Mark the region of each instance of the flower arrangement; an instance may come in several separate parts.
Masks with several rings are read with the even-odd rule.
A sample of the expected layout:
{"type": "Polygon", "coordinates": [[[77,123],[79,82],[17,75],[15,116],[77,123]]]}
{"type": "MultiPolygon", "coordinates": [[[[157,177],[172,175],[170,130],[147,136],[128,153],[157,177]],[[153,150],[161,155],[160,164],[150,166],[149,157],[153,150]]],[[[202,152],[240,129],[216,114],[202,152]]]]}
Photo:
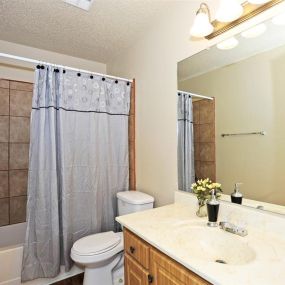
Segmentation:
{"type": "Polygon", "coordinates": [[[203,180],[201,179],[191,185],[191,189],[192,189],[194,194],[197,196],[199,207],[199,209],[197,213],[198,216],[205,216],[208,214],[204,213],[201,213],[202,207],[206,206],[206,201],[211,198],[211,192],[214,188],[215,190],[217,199],[218,198],[219,198],[222,191],[220,183],[213,182],[208,178],[207,178],[203,180]]]}

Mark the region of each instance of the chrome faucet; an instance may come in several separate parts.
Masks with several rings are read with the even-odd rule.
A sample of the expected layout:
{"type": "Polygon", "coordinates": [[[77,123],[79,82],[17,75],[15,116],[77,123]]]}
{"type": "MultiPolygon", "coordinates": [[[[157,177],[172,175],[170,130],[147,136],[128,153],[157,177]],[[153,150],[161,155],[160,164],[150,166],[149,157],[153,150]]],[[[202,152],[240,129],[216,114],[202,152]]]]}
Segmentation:
{"type": "Polygon", "coordinates": [[[225,231],[238,235],[243,237],[247,235],[248,235],[248,231],[245,228],[239,227],[231,223],[227,222],[220,222],[219,225],[220,228],[225,231]]]}

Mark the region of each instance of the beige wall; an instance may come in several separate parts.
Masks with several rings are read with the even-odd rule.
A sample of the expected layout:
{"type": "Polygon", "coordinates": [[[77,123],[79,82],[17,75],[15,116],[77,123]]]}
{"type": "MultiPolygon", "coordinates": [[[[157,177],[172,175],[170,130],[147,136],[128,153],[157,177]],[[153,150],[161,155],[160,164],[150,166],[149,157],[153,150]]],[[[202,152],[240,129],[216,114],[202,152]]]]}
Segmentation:
{"type": "Polygon", "coordinates": [[[179,87],[183,90],[187,90],[208,96],[216,97],[216,131],[217,169],[217,180],[222,183],[225,194],[233,193],[233,183],[238,182],[244,183],[241,189],[246,198],[285,205],[285,178],[284,174],[285,156],[285,131],[284,127],[285,117],[284,107],[285,103],[284,89],[285,59],[285,46],[271,51],[267,52],[192,79],[181,82],[179,87]],[[266,130],[266,136],[255,136],[221,137],[221,133],[248,132],[266,130]]]}
{"type": "MultiPolygon", "coordinates": [[[[280,8],[263,13],[251,21],[245,23],[219,38],[212,41],[189,41],[189,31],[195,12],[201,1],[172,1],[176,3],[171,7],[168,15],[158,20],[132,47],[118,57],[107,63],[107,71],[117,75],[136,78],[137,85],[136,124],[136,138],[137,147],[136,151],[137,183],[137,188],[154,196],[156,200],[156,205],[171,203],[174,199],[174,190],[177,190],[177,179],[176,118],[177,62],[231,35],[263,20],[276,13],[280,8]]],[[[218,0],[206,1],[210,6],[212,15],[214,15],[218,0]]]]}
{"type": "Polygon", "coordinates": [[[153,195],[156,201],[156,205],[162,205],[172,202],[174,198],[174,191],[177,187],[176,115],[176,65],[179,57],[183,54],[187,55],[191,47],[188,34],[191,21],[191,11],[196,10],[191,7],[198,6],[181,0],[177,5],[173,6],[174,11],[170,12],[168,17],[159,20],[155,26],[129,50],[118,58],[111,62],[107,63],[108,73],[120,74],[122,76],[135,77],[137,85],[136,88],[136,165],[137,189],[153,195]]]}
{"type": "MultiPolygon", "coordinates": [[[[74,57],[69,56],[57,53],[21,45],[16,44],[9,42],[0,40],[0,53],[6,53],[19,56],[40,60],[47,62],[79,68],[96,72],[101,73],[106,73],[106,64],[74,57]]],[[[7,59],[0,57],[0,78],[29,82],[33,82],[34,78],[34,64],[22,62],[14,60],[7,59]]]]}

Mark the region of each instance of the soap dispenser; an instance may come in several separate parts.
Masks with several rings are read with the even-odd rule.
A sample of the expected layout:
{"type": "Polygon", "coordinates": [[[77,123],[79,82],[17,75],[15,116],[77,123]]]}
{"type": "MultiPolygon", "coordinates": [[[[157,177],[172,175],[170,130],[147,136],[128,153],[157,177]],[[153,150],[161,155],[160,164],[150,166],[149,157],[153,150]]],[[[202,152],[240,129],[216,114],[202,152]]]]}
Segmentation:
{"type": "Polygon", "coordinates": [[[238,204],[242,204],[242,200],[243,196],[241,192],[239,190],[239,186],[243,184],[241,183],[235,183],[234,191],[231,195],[231,202],[234,203],[238,204]]]}
{"type": "Polygon", "coordinates": [[[218,225],[217,221],[218,217],[219,207],[219,202],[216,198],[215,188],[214,190],[211,190],[211,198],[207,203],[208,218],[208,222],[207,225],[211,227],[217,227],[218,225]]]}

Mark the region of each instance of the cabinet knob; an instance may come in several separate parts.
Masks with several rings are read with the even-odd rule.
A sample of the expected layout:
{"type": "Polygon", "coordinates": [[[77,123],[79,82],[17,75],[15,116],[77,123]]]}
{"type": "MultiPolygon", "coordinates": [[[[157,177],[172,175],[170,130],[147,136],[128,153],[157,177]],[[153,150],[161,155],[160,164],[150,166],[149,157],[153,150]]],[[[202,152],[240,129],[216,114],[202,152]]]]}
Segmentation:
{"type": "Polygon", "coordinates": [[[153,282],[153,276],[149,274],[148,277],[148,282],[151,283],[153,282]]]}
{"type": "Polygon", "coordinates": [[[133,254],[135,251],[135,247],[131,246],[130,247],[130,252],[133,254]]]}

